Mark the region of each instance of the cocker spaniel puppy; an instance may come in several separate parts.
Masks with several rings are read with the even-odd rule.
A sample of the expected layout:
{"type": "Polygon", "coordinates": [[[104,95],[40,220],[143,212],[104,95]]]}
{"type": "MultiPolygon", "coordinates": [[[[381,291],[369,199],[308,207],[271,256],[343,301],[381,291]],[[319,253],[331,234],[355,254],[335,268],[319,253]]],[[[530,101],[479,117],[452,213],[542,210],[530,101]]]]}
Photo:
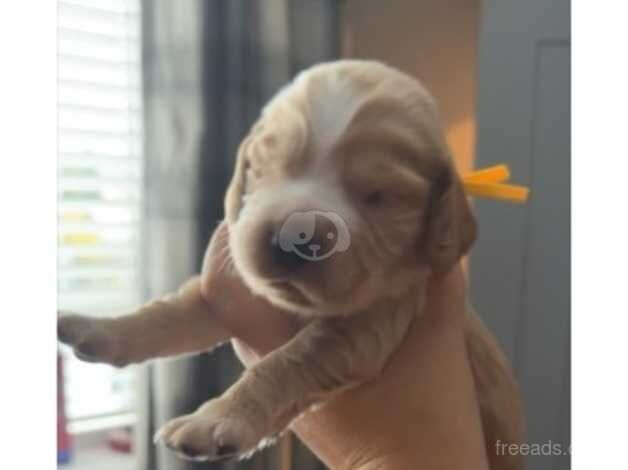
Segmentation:
{"type": "MultiPolygon", "coordinates": [[[[318,65],[301,73],[270,101],[240,147],[236,167],[225,201],[227,248],[225,275],[240,276],[250,292],[272,305],[274,310],[299,319],[293,338],[248,369],[222,396],[206,402],[197,412],[175,419],[164,426],[155,438],[185,456],[204,460],[247,455],[284,430],[298,416],[347,388],[375,379],[401,341],[414,317],[422,313],[428,277],[444,275],[468,251],[476,236],[476,225],[448,150],[433,99],[415,79],[377,62],[348,60],[318,65]]],[[[77,315],[66,315],[59,320],[60,339],[73,346],[78,357],[120,366],[153,358],[205,350],[233,337],[228,321],[220,312],[219,293],[195,277],[176,294],[145,305],[131,315],[108,319],[92,319],[77,315]]],[[[467,350],[472,365],[489,454],[494,455],[494,442],[521,442],[521,414],[517,392],[509,367],[495,343],[474,314],[469,311],[466,328],[467,350]]],[[[505,456],[496,460],[493,455],[493,468],[520,468],[518,458],[505,456]]],[[[234,338],[236,352],[245,347],[234,338]]]]}

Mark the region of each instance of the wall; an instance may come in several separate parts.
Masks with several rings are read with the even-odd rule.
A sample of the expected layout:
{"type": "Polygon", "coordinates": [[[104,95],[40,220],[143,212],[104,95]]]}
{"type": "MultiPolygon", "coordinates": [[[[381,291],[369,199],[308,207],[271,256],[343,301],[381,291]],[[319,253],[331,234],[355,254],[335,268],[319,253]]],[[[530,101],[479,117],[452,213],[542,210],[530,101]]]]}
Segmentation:
{"type": "Polygon", "coordinates": [[[420,79],[434,95],[439,103],[449,144],[461,170],[470,169],[474,158],[475,134],[476,58],[477,52],[479,11],[479,0],[391,0],[384,2],[377,0],[346,0],[342,16],[342,52],[344,57],[377,59],[396,67],[420,79]]]}

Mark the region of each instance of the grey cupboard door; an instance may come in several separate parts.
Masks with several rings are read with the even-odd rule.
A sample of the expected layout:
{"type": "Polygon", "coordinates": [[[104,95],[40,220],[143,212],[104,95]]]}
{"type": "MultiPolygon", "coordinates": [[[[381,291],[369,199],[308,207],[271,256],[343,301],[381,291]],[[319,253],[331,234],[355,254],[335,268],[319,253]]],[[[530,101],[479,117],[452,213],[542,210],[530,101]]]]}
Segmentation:
{"type": "Polygon", "coordinates": [[[528,456],[528,468],[538,470],[562,470],[570,468],[570,216],[570,5],[568,0],[486,0],[483,5],[478,63],[479,67],[477,168],[504,161],[509,163],[516,180],[529,186],[532,191],[530,202],[524,206],[514,206],[499,202],[477,200],[475,204],[480,225],[480,236],[471,256],[470,272],[472,301],[488,325],[496,334],[514,365],[521,387],[527,415],[529,452],[552,454],[528,456]]]}

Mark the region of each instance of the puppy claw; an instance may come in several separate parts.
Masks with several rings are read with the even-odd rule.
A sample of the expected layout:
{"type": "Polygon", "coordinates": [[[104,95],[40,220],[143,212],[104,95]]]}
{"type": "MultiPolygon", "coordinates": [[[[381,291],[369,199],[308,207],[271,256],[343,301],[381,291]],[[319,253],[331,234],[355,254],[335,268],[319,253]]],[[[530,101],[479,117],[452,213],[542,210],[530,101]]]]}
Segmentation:
{"type": "Polygon", "coordinates": [[[99,362],[97,356],[92,355],[83,353],[80,349],[76,348],[75,347],[74,352],[75,356],[82,361],[91,363],[95,363],[99,362]]]}
{"type": "Polygon", "coordinates": [[[216,455],[220,457],[225,458],[233,456],[237,454],[238,453],[237,448],[236,446],[227,444],[223,444],[225,445],[219,445],[216,450],[216,455]]]}
{"type": "Polygon", "coordinates": [[[199,451],[193,448],[186,446],[187,445],[182,445],[179,449],[181,454],[182,454],[186,457],[191,459],[195,459],[199,457],[199,451]]]}
{"type": "Polygon", "coordinates": [[[97,342],[91,341],[86,340],[79,343],[74,347],[74,351],[77,356],[81,359],[88,361],[93,361],[98,359],[100,349],[96,343],[97,342]]]}

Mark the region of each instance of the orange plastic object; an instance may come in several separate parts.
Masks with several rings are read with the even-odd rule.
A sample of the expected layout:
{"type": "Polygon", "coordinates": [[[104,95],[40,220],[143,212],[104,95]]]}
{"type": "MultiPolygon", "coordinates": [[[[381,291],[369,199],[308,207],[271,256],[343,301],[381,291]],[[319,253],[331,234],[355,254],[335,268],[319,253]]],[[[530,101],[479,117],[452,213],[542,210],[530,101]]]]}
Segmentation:
{"type": "Polygon", "coordinates": [[[474,171],[462,177],[463,185],[467,193],[472,196],[496,199],[516,203],[525,203],[529,196],[529,189],[523,186],[507,184],[506,183],[510,176],[510,172],[507,165],[502,164],[474,171]]]}

